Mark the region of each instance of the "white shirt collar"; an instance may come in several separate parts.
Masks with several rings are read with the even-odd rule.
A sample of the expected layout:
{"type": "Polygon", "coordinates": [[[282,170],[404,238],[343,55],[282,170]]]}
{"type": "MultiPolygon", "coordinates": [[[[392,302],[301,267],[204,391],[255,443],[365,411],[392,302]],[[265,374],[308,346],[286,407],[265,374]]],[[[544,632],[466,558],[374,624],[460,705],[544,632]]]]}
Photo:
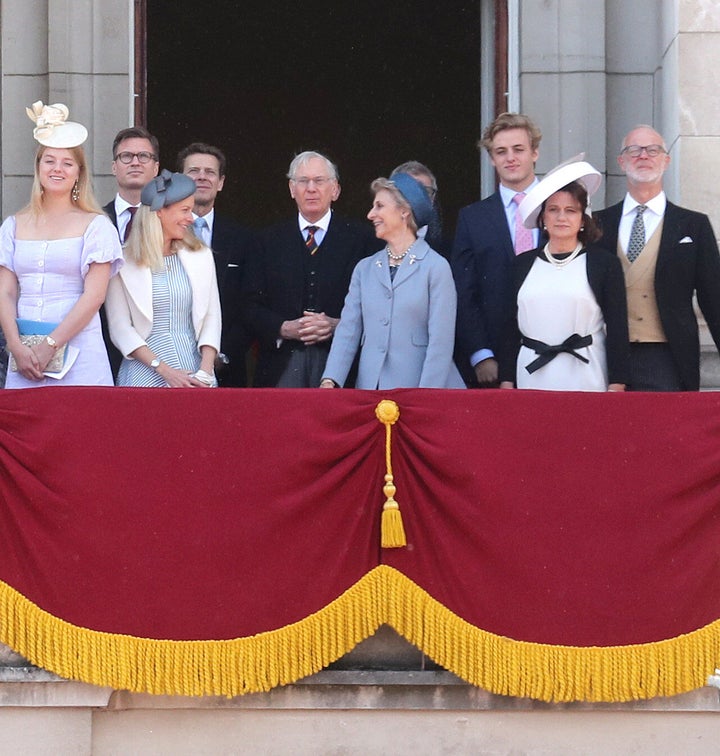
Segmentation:
{"type": "MultiPolygon", "coordinates": [[[[667,200],[665,192],[661,191],[660,193],[645,203],[646,207],[655,214],[661,217],[663,216],[667,205],[667,200]]],[[[641,204],[628,193],[627,193],[624,200],[622,211],[623,216],[627,215],[635,211],[636,207],[641,204]]]]}
{"type": "MultiPolygon", "coordinates": [[[[206,221],[210,236],[212,239],[212,234],[214,222],[214,207],[205,215],[201,217],[206,221]]],[[[193,220],[196,220],[199,216],[193,211],[193,220]]]]}
{"type": "Polygon", "coordinates": [[[130,203],[123,198],[118,194],[116,194],[114,205],[117,218],[130,207],[138,207],[138,205],[134,205],[130,203]]]}
{"type": "Polygon", "coordinates": [[[321,229],[325,232],[327,232],[332,214],[332,209],[330,209],[324,216],[317,221],[313,222],[306,219],[302,214],[298,213],[298,220],[299,228],[301,232],[305,230],[307,226],[315,226],[321,229]]]}
{"type": "MultiPolygon", "coordinates": [[[[501,183],[499,186],[499,190],[502,202],[505,207],[509,207],[518,191],[505,186],[501,183]]],[[[539,181],[536,176],[532,183],[525,188],[522,192],[526,194],[536,185],[540,182],[539,181]]]]}

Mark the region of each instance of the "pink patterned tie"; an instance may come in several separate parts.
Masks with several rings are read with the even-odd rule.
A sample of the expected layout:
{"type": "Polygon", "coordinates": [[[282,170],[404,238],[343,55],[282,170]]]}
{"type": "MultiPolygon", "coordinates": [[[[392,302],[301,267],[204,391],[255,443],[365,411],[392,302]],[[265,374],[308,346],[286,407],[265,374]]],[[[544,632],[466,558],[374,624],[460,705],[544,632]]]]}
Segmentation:
{"type": "Polygon", "coordinates": [[[515,233],[514,250],[516,255],[529,250],[534,247],[532,230],[526,228],[523,224],[521,215],[519,211],[519,206],[525,197],[525,193],[521,192],[514,195],[513,200],[517,206],[515,218],[515,233]]]}

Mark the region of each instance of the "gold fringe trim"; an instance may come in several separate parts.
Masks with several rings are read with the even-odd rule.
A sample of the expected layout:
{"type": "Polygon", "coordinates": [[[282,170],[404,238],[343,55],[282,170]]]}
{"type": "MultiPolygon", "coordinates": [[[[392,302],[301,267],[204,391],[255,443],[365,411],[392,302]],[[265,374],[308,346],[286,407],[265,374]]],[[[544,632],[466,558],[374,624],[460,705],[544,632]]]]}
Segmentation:
{"type": "Polygon", "coordinates": [[[384,567],[394,573],[388,576],[392,601],[388,603],[387,624],[442,666],[472,684],[497,694],[554,702],[586,701],[591,702],[617,702],[681,694],[704,686],[720,661],[720,619],[691,633],[667,640],[643,644],[601,647],[584,647],[553,645],[518,641],[482,630],[470,624],[442,605],[411,580],[392,568],[384,567]]]}
{"type": "Polygon", "coordinates": [[[614,702],[674,695],[702,687],[720,662],[720,619],[687,635],[652,643],[606,647],[555,646],[514,640],[481,630],[455,615],[398,570],[382,564],[369,572],[328,606],[300,621],[278,629],[243,638],[227,640],[169,641],[100,632],[72,625],[45,612],[0,580],[0,640],[36,664],[61,676],[101,686],[155,694],[192,696],[211,695],[233,696],[292,683],[327,666],[373,633],[385,622],[438,663],[470,683],[498,694],[555,702],[583,701],[614,702]]]}
{"type": "Polygon", "coordinates": [[[361,641],[373,634],[384,620],[384,597],[381,573],[373,570],[324,608],[295,623],[257,635],[227,640],[200,640],[180,641],[151,639],[96,631],[70,624],[44,611],[0,580],[0,640],[35,664],[62,677],[116,689],[155,694],[192,696],[219,695],[230,697],[253,692],[266,692],[277,686],[291,683],[319,671],[348,652],[361,641]]]}
{"type": "Polygon", "coordinates": [[[383,508],[381,519],[381,548],[398,548],[405,547],[407,543],[401,513],[397,502],[394,497],[397,490],[393,478],[391,458],[391,427],[399,420],[400,413],[398,405],[393,400],[381,400],[376,407],[375,413],[378,420],[386,426],[386,474],[384,478],[385,483],[383,489],[386,499],[383,508]]]}

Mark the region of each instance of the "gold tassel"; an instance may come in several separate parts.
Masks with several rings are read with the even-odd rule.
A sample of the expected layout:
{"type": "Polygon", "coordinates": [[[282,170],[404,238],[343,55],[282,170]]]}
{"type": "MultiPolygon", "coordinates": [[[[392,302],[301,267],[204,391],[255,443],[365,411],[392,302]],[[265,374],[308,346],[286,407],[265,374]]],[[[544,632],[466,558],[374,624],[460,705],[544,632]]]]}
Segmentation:
{"type": "Polygon", "coordinates": [[[377,406],[375,411],[377,419],[386,426],[386,468],[385,483],[383,487],[383,491],[386,497],[381,518],[381,548],[396,548],[405,547],[407,543],[401,513],[397,502],[394,497],[397,490],[393,479],[391,459],[391,426],[397,422],[400,416],[398,404],[391,400],[381,400],[377,406]]]}

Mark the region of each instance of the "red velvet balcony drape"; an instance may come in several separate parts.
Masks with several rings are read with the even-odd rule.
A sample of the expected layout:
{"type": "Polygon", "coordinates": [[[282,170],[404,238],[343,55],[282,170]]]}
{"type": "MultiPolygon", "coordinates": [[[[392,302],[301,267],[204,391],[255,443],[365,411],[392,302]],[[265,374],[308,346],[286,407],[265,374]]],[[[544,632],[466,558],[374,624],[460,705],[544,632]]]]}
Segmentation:
{"type": "Polygon", "coordinates": [[[299,390],[172,390],[51,388],[0,393],[0,639],[43,666],[79,680],[154,692],[239,693],[291,681],[327,665],[386,621],[440,662],[470,681],[500,692],[557,700],[610,700],[680,692],[702,684],[720,658],[720,394],[635,395],[405,390],[386,392],[299,390]],[[398,403],[401,418],[393,428],[392,461],[407,547],[380,549],[386,431],[374,416],[377,402],[387,397],[398,403]]]}

